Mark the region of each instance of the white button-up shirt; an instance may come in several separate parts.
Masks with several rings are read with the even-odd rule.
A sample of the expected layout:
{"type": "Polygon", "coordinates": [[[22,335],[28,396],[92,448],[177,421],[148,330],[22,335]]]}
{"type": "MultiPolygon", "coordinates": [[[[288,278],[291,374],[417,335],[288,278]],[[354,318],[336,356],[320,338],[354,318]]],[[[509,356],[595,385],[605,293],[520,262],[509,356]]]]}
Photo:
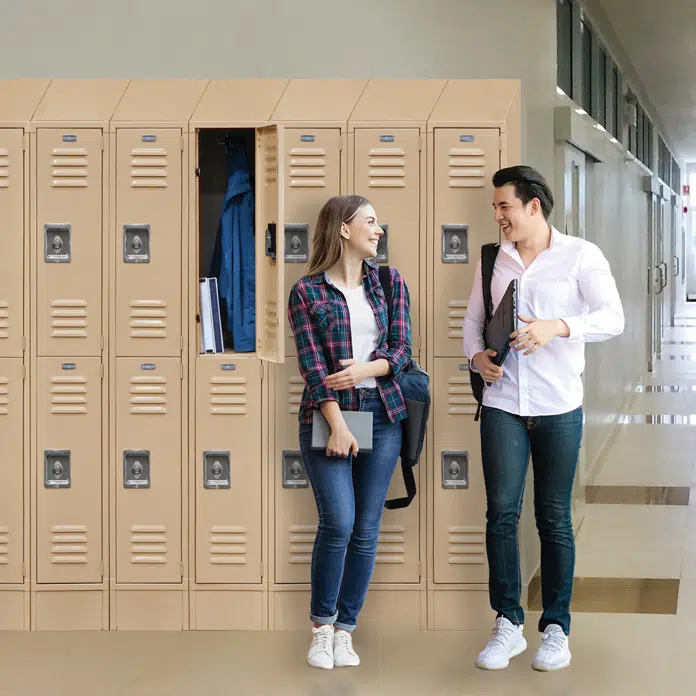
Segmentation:
{"type": "MultiPolygon", "coordinates": [[[[584,343],[603,341],[622,333],[624,328],[623,308],[609,264],[600,249],[595,245],[582,239],[564,235],[552,228],[551,244],[526,269],[514,244],[506,241],[502,243],[496,260],[491,288],[494,311],[498,306],[511,280],[518,279],[518,313],[527,317],[552,320],[563,319],[570,329],[570,338],[556,338],[527,357],[511,349],[502,365],[504,373],[499,381],[484,389],[483,405],[522,416],[541,416],[567,413],[581,406],[583,399],[582,374],[585,366],[584,343]]],[[[464,325],[464,352],[474,370],[473,357],[484,350],[483,329],[485,318],[481,268],[479,259],[464,325]]]]}

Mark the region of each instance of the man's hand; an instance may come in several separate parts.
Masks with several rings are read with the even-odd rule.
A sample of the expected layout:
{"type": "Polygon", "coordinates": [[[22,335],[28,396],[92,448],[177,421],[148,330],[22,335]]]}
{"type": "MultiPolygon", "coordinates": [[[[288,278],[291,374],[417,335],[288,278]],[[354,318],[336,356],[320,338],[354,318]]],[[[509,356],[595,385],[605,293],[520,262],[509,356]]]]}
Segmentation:
{"type": "Polygon", "coordinates": [[[325,381],[326,386],[335,390],[343,390],[351,388],[360,383],[369,377],[374,376],[370,363],[360,362],[353,359],[341,360],[339,363],[347,368],[327,377],[325,381]]]}
{"type": "Polygon", "coordinates": [[[525,356],[529,355],[550,342],[557,337],[567,337],[571,334],[569,328],[565,322],[561,320],[539,320],[519,315],[519,319],[527,325],[519,329],[511,334],[511,345],[517,352],[524,351],[525,356]]]}
{"type": "Polygon", "coordinates": [[[491,359],[498,354],[494,351],[488,348],[486,351],[477,353],[472,360],[479,373],[487,383],[494,383],[500,380],[503,375],[503,368],[494,364],[491,359]]]}

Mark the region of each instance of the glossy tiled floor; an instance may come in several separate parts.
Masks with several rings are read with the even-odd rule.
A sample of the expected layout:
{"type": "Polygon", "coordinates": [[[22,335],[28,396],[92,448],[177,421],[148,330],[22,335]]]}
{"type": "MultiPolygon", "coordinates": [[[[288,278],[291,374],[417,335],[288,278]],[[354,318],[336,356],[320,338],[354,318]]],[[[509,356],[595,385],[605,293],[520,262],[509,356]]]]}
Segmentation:
{"type": "MultiPolygon", "coordinates": [[[[358,631],[354,640],[363,662],[359,668],[326,672],[306,667],[307,633],[61,634],[56,633],[0,634],[0,694],[61,696],[161,695],[326,695],[349,696],[431,694],[521,694],[578,696],[675,695],[693,692],[693,657],[696,651],[696,491],[692,490],[689,505],[588,504],[578,540],[577,574],[596,586],[604,578],[679,580],[677,611],[666,614],[574,613],[571,643],[573,662],[570,669],[556,674],[537,674],[529,667],[539,640],[534,628],[537,615],[529,613],[527,635],[531,648],[502,673],[484,673],[473,668],[473,659],[487,638],[487,631],[393,634],[388,627],[358,631]]],[[[696,426],[623,424],[592,484],[600,486],[696,487],[696,426]]],[[[667,330],[663,357],[653,374],[644,376],[643,385],[696,386],[696,360],[669,359],[669,355],[696,355],[696,306],[681,309],[679,322],[695,325],[667,330]]],[[[696,392],[637,392],[630,414],[696,414],[696,392]]]]}

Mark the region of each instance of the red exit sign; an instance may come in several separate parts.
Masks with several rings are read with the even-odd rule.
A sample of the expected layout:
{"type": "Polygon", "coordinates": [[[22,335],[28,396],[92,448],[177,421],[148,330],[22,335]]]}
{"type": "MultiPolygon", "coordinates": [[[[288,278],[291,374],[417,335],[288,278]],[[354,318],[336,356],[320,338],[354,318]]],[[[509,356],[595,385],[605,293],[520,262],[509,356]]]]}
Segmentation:
{"type": "Polygon", "coordinates": [[[690,185],[683,185],[683,194],[686,195],[690,195],[690,185]]]}

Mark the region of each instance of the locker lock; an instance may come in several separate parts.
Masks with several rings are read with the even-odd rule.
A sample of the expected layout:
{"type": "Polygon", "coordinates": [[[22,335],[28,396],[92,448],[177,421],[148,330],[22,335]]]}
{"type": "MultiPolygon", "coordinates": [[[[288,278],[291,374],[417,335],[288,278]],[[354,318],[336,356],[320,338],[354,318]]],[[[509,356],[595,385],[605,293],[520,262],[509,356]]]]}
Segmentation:
{"type": "Polygon", "coordinates": [[[446,489],[469,489],[468,466],[468,451],[446,451],[442,453],[442,487],[446,489]]]}
{"type": "Polygon", "coordinates": [[[468,225],[454,224],[442,225],[442,263],[469,263],[469,232],[468,225]]]}
{"type": "Polygon", "coordinates": [[[282,484],[284,488],[307,488],[309,484],[301,452],[296,450],[286,450],[282,452],[283,472],[283,480],[282,484]]]}
{"type": "Polygon", "coordinates": [[[276,260],[277,256],[276,223],[270,223],[266,230],[265,236],[266,256],[276,260]]]}
{"type": "Polygon", "coordinates": [[[230,451],[204,451],[204,488],[209,489],[228,489],[231,487],[230,466],[230,451]]]}
{"type": "Polygon", "coordinates": [[[123,452],[124,470],[124,488],[135,489],[146,488],[150,488],[150,452],[147,450],[127,450],[123,452]]]}
{"type": "Polygon", "coordinates": [[[134,264],[145,263],[150,263],[150,225],[144,224],[139,224],[135,225],[124,225],[124,246],[123,253],[124,263],[134,264]]]}
{"type": "Polygon", "coordinates": [[[309,224],[285,224],[285,263],[306,263],[309,258],[309,224]]]}
{"type": "Polygon", "coordinates": [[[70,263],[71,259],[71,225],[67,224],[46,224],[44,227],[44,233],[45,237],[44,242],[45,262],[50,263],[70,263]]]}
{"type": "Polygon", "coordinates": [[[44,461],[45,479],[44,484],[45,488],[59,489],[71,487],[70,464],[70,450],[46,450],[44,453],[44,461]]]}

